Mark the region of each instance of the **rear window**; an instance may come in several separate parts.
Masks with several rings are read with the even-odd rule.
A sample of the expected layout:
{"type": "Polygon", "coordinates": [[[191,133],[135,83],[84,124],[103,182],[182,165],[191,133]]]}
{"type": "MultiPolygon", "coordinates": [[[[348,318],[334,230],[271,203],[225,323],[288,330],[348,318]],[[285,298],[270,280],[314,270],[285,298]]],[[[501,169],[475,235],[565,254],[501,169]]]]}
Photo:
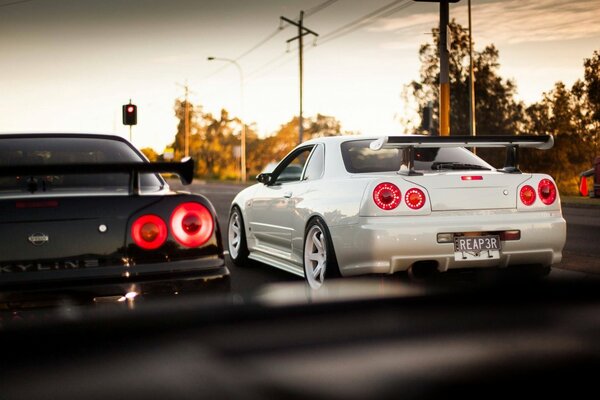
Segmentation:
{"type": "MultiPolygon", "coordinates": [[[[0,166],[38,165],[91,164],[130,162],[143,162],[146,161],[127,144],[116,140],[97,138],[52,137],[6,138],[0,138],[0,166]]],[[[129,192],[129,174],[66,174],[64,175],[38,176],[18,176],[0,177],[0,195],[9,193],[56,194],[67,192],[129,192]]],[[[144,192],[156,191],[162,189],[162,181],[154,174],[141,174],[141,187],[144,192]]]]}
{"type": "MultiPolygon", "coordinates": [[[[347,171],[351,173],[368,173],[398,171],[404,161],[402,149],[383,149],[376,151],[370,149],[369,145],[374,140],[356,140],[342,143],[341,148],[344,164],[347,171]]],[[[441,170],[435,165],[444,164],[458,164],[473,165],[488,169],[493,169],[490,165],[469,151],[463,148],[415,148],[414,169],[421,172],[438,172],[441,170]]]]}

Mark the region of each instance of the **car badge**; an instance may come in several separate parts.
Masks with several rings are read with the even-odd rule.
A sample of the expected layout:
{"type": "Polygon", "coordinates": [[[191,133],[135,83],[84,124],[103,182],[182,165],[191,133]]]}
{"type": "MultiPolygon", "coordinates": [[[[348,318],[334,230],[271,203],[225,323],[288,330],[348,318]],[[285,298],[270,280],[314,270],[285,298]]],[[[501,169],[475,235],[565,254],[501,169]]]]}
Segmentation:
{"type": "Polygon", "coordinates": [[[31,234],[28,238],[28,241],[34,245],[35,246],[40,246],[44,244],[49,241],[49,239],[48,235],[41,233],[33,233],[35,234],[31,234]]]}

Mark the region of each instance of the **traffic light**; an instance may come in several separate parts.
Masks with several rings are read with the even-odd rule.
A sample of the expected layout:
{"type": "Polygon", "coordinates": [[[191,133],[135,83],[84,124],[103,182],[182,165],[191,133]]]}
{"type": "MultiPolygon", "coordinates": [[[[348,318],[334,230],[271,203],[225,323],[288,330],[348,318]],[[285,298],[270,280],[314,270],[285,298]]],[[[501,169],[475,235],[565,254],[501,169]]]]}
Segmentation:
{"type": "Polygon", "coordinates": [[[123,124],[131,126],[132,125],[136,125],[137,123],[137,106],[133,104],[130,103],[122,106],[122,114],[123,124]]]}

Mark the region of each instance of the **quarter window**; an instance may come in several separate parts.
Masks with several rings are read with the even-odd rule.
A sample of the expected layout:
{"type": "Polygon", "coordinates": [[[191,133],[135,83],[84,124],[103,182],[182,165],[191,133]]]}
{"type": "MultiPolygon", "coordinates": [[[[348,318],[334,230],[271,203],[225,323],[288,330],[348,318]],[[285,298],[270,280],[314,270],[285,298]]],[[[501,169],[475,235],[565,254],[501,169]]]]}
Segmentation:
{"type": "Polygon", "coordinates": [[[308,162],[304,176],[303,180],[314,180],[318,179],[322,176],[324,168],[324,152],[323,145],[317,145],[313,151],[308,162]]]}

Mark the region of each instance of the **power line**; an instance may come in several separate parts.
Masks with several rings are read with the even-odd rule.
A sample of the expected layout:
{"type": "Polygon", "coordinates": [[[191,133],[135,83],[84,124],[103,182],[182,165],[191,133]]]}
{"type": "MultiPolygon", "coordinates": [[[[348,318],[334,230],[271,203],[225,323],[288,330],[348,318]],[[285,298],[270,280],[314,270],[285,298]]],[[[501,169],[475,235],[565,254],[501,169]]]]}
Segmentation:
{"type": "MultiPolygon", "coordinates": [[[[365,22],[353,28],[329,37],[325,38],[325,40],[315,44],[315,46],[324,44],[331,41],[347,35],[356,31],[357,30],[373,23],[375,21],[365,21],[365,22]]],[[[413,3],[407,3],[399,6],[393,9],[388,12],[381,15],[377,16],[377,18],[384,18],[396,13],[413,5],[413,3]]]]}
{"type": "MultiPolygon", "coordinates": [[[[290,26],[280,23],[280,25],[272,32],[258,42],[247,50],[242,53],[233,60],[238,61],[243,58],[247,56],[258,49],[264,45],[276,36],[282,31],[290,26]]],[[[328,0],[310,9],[305,13],[305,17],[311,16],[323,10],[337,2],[339,0],[328,0]]],[[[204,81],[218,74],[229,67],[231,64],[226,64],[216,70],[203,78],[204,81]]],[[[278,56],[277,60],[278,59],[283,56],[278,56]]],[[[255,72],[259,69],[263,67],[259,67],[255,72]]],[[[32,0],[24,0],[27,1],[34,1],[32,0]]],[[[249,74],[252,75],[253,71],[249,74]]],[[[269,63],[265,64],[265,66],[269,63]]]]}
{"type": "Polygon", "coordinates": [[[322,44],[348,34],[360,28],[373,22],[372,19],[377,18],[386,17],[407,7],[413,4],[411,0],[395,0],[345,25],[323,35],[321,38],[320,44],[322,44]]]}
{"type": "Polygon", "coordinates": [[[0,8],[2,8],[6,7],[20,4],[30,2],[35,0],[19,0],[17,1],[12,1],[14,2],[0,4],[0,8]]]}
{"type": "Polygon", "coordinates": [[[284,29],[288,26],[284,26],[280,25],[277,29],[256,44],[233,60],[238,61],[248,55],[262,46],[272,39],[284,29]]]}
{"type": "MultiPolygon", "coordinates": [[[[395,0],[357,19],[321,36],[318,45],[320,46],[326,43],[347,35],[369,24],[375,21],[367,21],[370,19],[387,17],[413,5],[412,1],[408,0],[395,0]]],[[[250,73],[252,80],[294,60],[292,56],[284,61],[272,66],[271,65],[283,58],[288,53],[284,53],[259,67],[250,73]]],[[[310,51],[313,49],[308,47],[305,51],[310,51]]]]}
{"type": "MultiPolygon", "coordinates": [[[[263,75],[263,70],[268,69],[265,72],[272,70],[274,68],[267,68],[284,57],[289,56],[285,63],[286,63],[295,58],[291,56],[290,52],[284,52],[279,54],[275,57],[249,73],[248,76],[251,79],[255,78],[255,77],[263,75]]],[[[279,64],[276,66],[283,65],[284,64],[279,64]]]]}
{"type": "MultiPolygon", "coordinates": [[[[279,24],[281,25],[274,31],[269,34],[254,45],[252,47],[245,51],[234,59],[232,60],[238,61],[242,58],[245,57],[256,50],[261,47],[265,44],[272,39],[283,30],[289,26],[283,26],[283,24],[279,24]]],[[[217,69],[203,78],[203,80],[207,80],[221,72],[231,66],[231,64],[224,64],[223,66],[217,69]]]]}
{"type": "Polygon", "coordinates": [[[339,0],[328,0],[316,6],[311,8],[306,11],[304,17],[308,17],[317,13],[337,2],[339,0]]]}

